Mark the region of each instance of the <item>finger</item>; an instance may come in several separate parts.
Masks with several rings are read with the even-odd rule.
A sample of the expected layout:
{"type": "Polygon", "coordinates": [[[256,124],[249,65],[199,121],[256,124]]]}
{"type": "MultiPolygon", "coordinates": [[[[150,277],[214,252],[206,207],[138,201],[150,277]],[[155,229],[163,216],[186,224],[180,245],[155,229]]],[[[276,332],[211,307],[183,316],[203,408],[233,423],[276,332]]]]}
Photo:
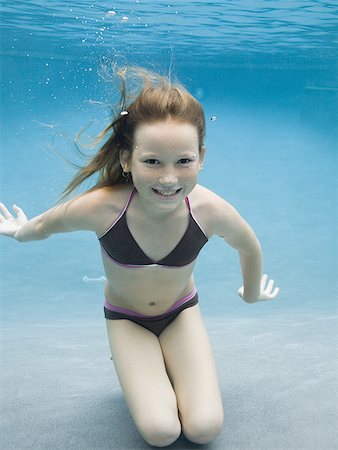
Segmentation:
{"type": "Polygon", "coordinates": [[[279,288],[275,288],[273,292],[272,293],[264,292],[263,294],[264,300],[272,300],[277,296],[279,292],[279,288]]]}
{"type": "Polygon", "coordinates": [[[280,290],[277,286],[272,293],[271,296],[271,298],[275,298],[278,294],[280,290]]]}
{"type": "Polygon", "coordinates": [[[274,280],[272,278],[268,283],[267,287],[266,288],[266,293],[271,294],[271,293],[273,289],[274,280]]]}
{"type": "Polygon", "coordinates": [[[26,218],[26,216],[22,209],[15,204],[14,203],[13,208],[18,217],[21,218],[23,217],[26,218]]]}
{"type": "Polygon", "coordinates": [[[12,215],[3,203],[0,203],[0,211],[6,219],[9,219],[13,217],[12,215]]]}
{"type": "Polygon", "coordinates": [[[267,279],[267,274],[264,274],[261,279],[261,291],[265,290],[265,287],[267,279]]]}

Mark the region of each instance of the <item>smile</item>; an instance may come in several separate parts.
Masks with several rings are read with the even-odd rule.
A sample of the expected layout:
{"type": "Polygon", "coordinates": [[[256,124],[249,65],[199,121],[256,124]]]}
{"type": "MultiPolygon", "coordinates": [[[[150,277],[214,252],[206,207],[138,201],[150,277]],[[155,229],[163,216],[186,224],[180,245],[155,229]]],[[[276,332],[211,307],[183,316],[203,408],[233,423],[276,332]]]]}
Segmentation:
{"type": "Polygon", "coordinates": [[[162,196],[160,197],[164,197],[168,198],[173,197],[179,193],[182,189],[182,188],[175,190],[161,190],[153,188],[152,190],[158,195],[162,196]]]}

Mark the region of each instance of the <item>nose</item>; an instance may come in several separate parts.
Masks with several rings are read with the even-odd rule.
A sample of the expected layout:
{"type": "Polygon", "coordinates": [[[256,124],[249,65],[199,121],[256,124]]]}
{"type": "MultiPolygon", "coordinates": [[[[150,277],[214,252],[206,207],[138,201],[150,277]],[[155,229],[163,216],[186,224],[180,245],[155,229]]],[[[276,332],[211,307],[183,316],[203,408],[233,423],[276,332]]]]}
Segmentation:
{"type": "Polygon", "coordinates": [[[178,179],[177,175],[174,170],[167,170],[160,174],[159,181],[162,186],[174,186],[178,184],[178,179]]]}

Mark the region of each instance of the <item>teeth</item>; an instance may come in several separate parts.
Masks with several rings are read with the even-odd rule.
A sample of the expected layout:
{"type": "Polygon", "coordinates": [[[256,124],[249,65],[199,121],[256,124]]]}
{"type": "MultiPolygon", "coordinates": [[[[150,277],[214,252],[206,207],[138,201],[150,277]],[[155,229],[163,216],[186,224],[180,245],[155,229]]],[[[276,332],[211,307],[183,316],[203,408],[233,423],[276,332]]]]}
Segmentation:
{"type": "Polygon", "coordinates": [[[171,191],[162,191],[155,189],[154,190],[161,195],[166,196],[171,196],[175,195],[178,191],[179,190],[171,191]]]}

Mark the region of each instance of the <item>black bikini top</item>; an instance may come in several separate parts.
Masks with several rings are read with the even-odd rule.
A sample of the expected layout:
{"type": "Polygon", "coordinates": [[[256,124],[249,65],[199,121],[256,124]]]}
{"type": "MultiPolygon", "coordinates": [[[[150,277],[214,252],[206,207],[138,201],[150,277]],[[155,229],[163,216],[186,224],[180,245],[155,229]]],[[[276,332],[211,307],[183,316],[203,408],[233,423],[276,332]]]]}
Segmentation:
{"type": "Polygon", "coordinates": [[[189,264],[194,261],[201,250],[208,240],[207,237],[193,215],[188,197],[184,198],[189,211],[189,224],[182,238],[173,250],[165,257],[158,261],[154,261],[147,256],[139,246],[129,230],[126,218],[126,212],[137,190],[134,188],[129,197],[123,209],[118,217],[99,239],[103,252],[114,262],[125,267],[133,268],[134,267],[164,266],[171,267],[181,267],[189,264]]]}

